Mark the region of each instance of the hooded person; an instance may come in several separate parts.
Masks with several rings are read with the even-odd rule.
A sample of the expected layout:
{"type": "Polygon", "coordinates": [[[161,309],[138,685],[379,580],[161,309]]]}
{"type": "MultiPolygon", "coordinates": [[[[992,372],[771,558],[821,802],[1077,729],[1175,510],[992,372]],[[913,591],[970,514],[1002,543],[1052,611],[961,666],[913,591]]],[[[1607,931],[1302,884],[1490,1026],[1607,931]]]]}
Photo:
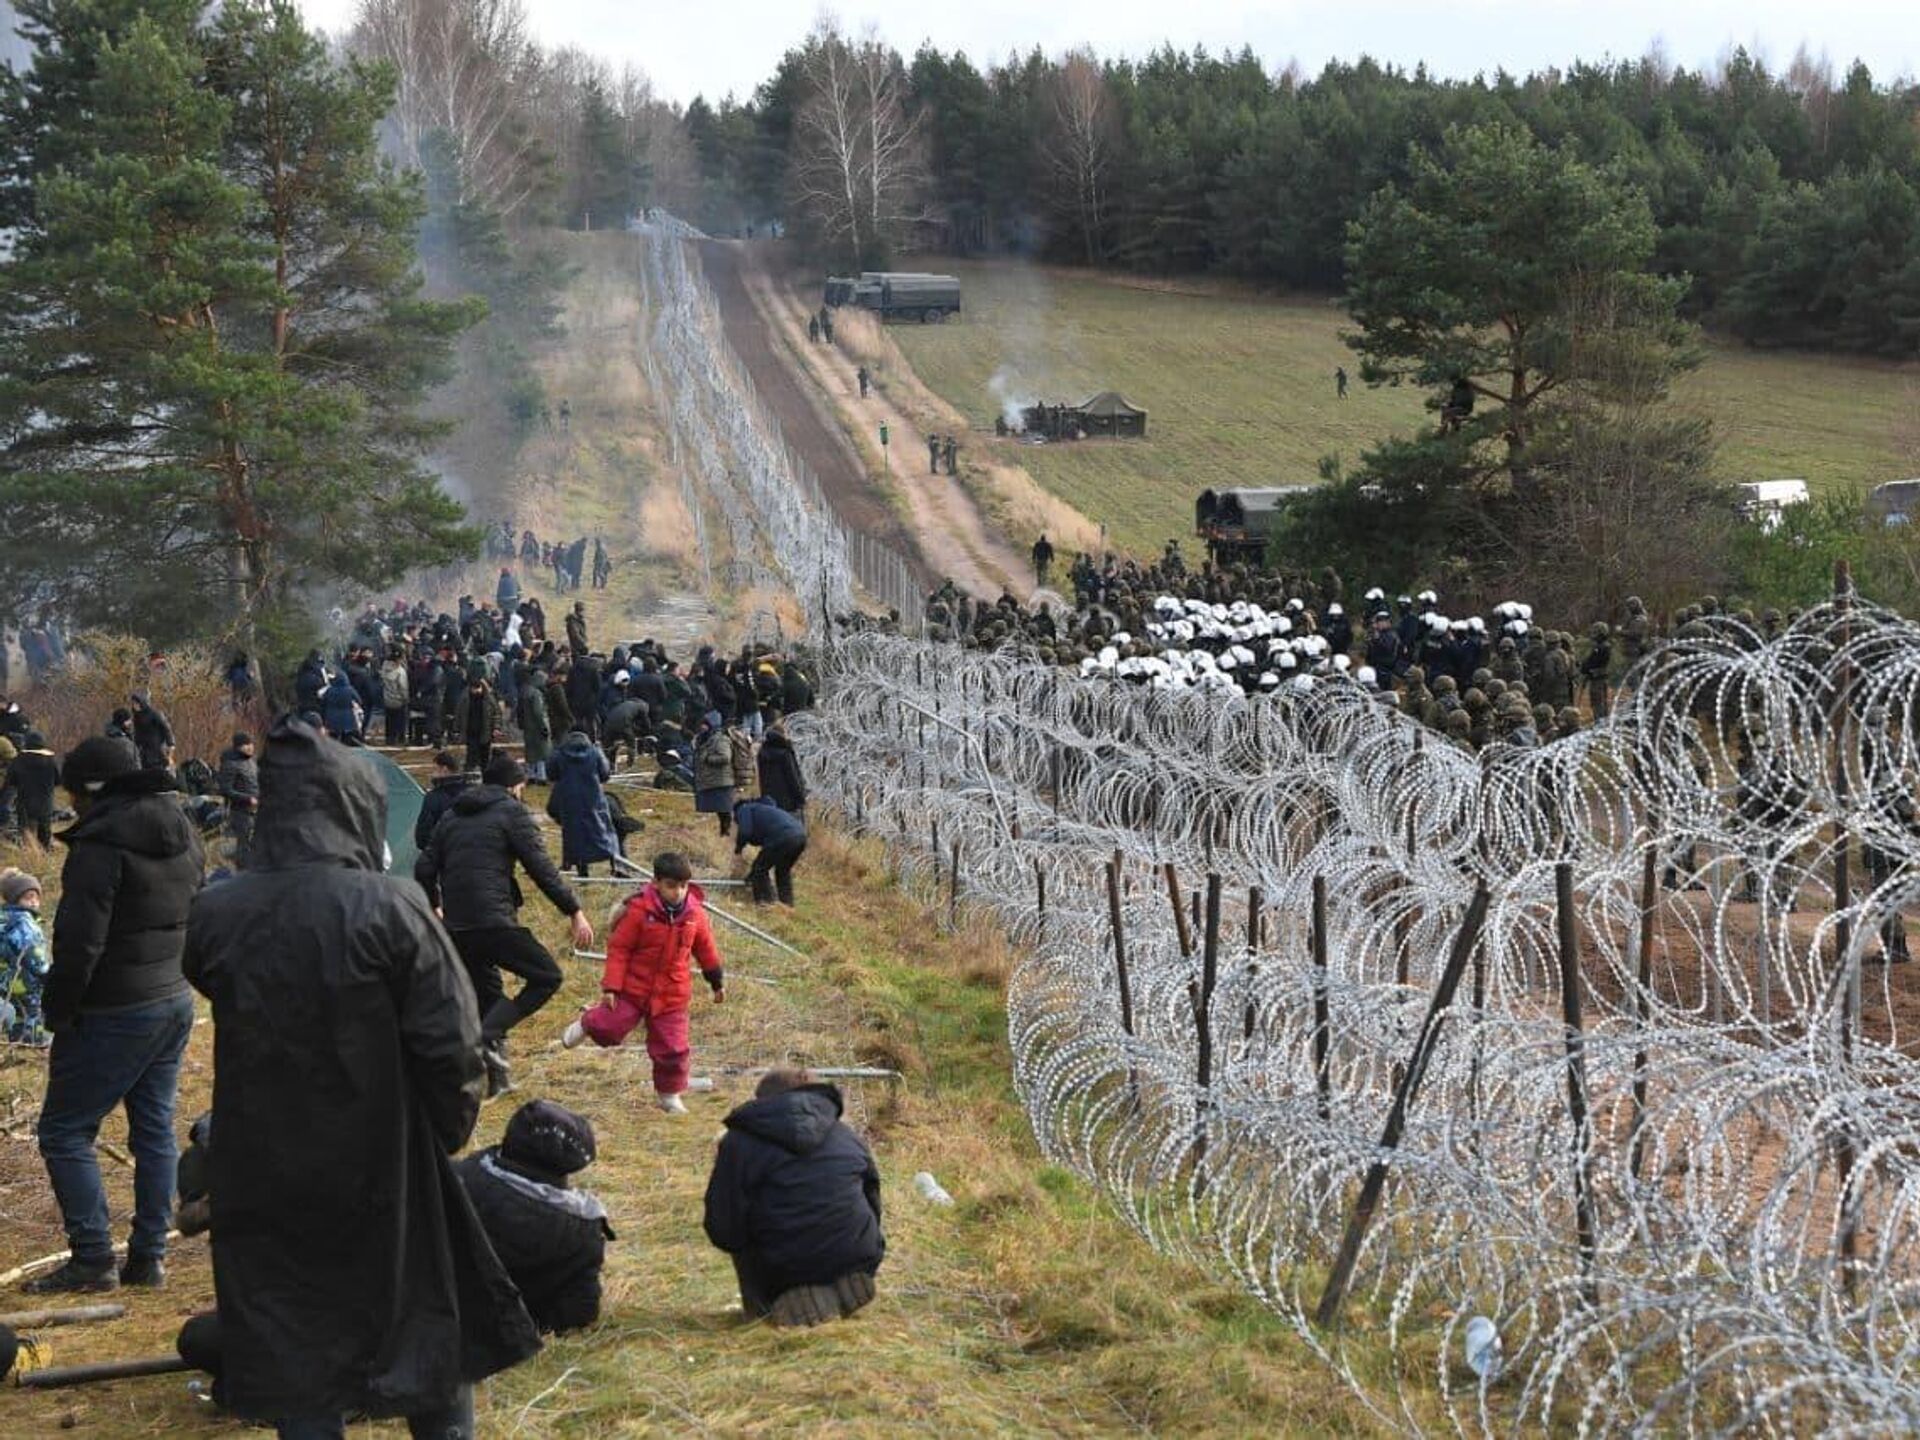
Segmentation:
{"type": "Polygon", "coordinates": [[[548,1100],[533,1100],[520,1107],[510,1119],[500,1142],[458,1162],[455,1167],[497,1253],[520,1293],[530,1315],[541,1332],[556,1333],[584,1328],[598,1322],[601,1302],[601,1274],[607,1241],[615,1238],[603,1204],[592,1194],[570,1188],[568,1177],[594,1163],[597,1142],[589,1120],[548,1100]]]}
{"type": "Polygon", "coordinates": [[[170,768],[175,736],[167,716],[153,706],[146,692],[135,692],[130,696],[132,738],[140,756],[142,767],[151,770],[165,770],[170,768]]]}
{"type": "Polygon", "coordinates": [[[729,833],[736,783],[733,748],[718,713],[709,711],[694,739],[695,812],[702,814],[715,814],[719,820],[719,832],[723,837],[729,833]]]}
{"type": "Polygon", "coordinates": [[[762,796],[773,801],[782,810],[795,815],[804,815],[808,792],[798,758],[783,724],[776,724],[767,731],[757,758],[758,779],[762,796]]]}
{"type": "Polygon", "coordinates": [[[605,753],[581,730],[573,730],[547,762],[551,785],[547,812],[562,825],[562,869],[571,868],[584,877],[593,863],[616,860],[623,852],[603,786],[613,772],[605,753]]]}
{"type": "Polygon", "coordinates": [[[853,1313],[874,1298],[874,1279],[886,1249],[881,1223],[880,1175],[870,1150],[842,1120],[843,1100],[837,1088],[799,1070],[774,1070],[760,1080],[755,1099],[729,1113],[705,1195],[704,1227],[710,1241],[733,1259],[745,1313],[783,1325],[812,1325],[853,1313]]]}
{"type": "Polygon", "coordinates": [[[187,927],[185,973],[214,1011],[214,1080],[209,1184],[225,1405],[242,1418],[280,1424],[282,1435],[341,1436],[341,1415],[408,1416],[414,1435],[472,1437],[472,1385],[539,1350],[535,1327],[484,1232],[449,1157],[467,1141],[479,1112],[485,1074],[475,996],[457,954],[418,886],[380,873],[386,818],[385,785],[371,763],[298,721],[284,720],[269,733],[260,762],[262,805],[248,871],[199,895],[187,927]]]}
{"type": "Polygon", "coordinates": [[[50,848],[60,764],[38,731],[28,729],[20,737],[17,751],[6,765],[0,788],[0,816],[11,808],[21,829],[33,834],[43,848],[50,848]]]}

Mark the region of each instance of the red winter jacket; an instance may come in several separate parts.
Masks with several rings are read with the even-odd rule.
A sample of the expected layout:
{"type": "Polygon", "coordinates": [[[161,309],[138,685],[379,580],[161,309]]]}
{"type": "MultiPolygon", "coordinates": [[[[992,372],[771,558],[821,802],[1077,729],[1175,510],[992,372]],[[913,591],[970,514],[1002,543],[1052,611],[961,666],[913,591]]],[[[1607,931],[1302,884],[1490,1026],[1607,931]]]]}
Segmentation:
{"type": "Polygon", "coordinates": [[[692,994],[690,959],[696,959],[708,984],[718,990],[723,980],[722,962],[703,903],[703,891],[692,885],[678,918],[670,917],[654,885],[650,884],[621,908],[610,934],[601,990],[620,994],[651,1016],[687,1008],[692,994]]]}

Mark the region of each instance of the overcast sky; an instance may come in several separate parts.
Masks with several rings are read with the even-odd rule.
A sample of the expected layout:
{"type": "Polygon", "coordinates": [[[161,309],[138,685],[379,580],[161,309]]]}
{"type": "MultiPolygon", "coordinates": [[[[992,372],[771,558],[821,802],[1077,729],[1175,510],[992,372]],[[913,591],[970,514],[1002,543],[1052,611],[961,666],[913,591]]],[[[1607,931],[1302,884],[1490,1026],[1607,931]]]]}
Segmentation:
{"type": "MultiPolygon", "coordinates": [[[[1037,45],[1051,53],[1092,41],[1103,55],[1140,55],[1165,43],[1221,51],[1248,45],[1274,70],[1295,58],[1311,73],[1331,58],[1352,59],[1364,53],[1409,67],[1422,60],[1439,73],[1459,77],[1503,67],[1519,73],[1576,58],[1637,57],[1657,38],[1675,63],[1699,67],[1740,43],[1783,66],[1802,42],[1840,67],[1863,57],[1880,80],[1920,72],[1920,4],[1913,0],[1841,0],[1817,6],[1795,0],[1419,0],[903,0],[832,7],[850,28],[874,21],[886,39],[908,54],[928,39],[944,50],[963,49],[978,62],[1037,45]]],[[[696,95],[749,94],[820,13],[808,0],[528,0],[536,32],[549,45],[569,44],[646,70],[663,96],[683,103],[696,95]]],[[[348,24],[357,0],[299,0],[310,19],[331,29],[348,24]]]]}

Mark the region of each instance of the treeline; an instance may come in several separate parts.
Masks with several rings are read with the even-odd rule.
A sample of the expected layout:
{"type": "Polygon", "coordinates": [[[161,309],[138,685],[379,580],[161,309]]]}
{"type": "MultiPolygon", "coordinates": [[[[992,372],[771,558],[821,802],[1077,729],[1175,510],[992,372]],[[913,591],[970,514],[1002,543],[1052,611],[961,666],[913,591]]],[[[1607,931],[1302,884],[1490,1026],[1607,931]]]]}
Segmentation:
{"type": "Polygon", "coordinates": [[[1249,51],[1226,57],[1166,50],[1139,61],[1032,53],[981,69],[966,56],[924,48],[910,59],[824,26],[793,50],[747,103],[694,101],[684,117],[698,162],[699,218],[720,229],[781,217],[838,261],[872,262],[910,249],[1024,253],[1055,261],[1181,273],[1216,272],[1295,287],[1345,289],[1347,228],[1381,187],[1408,182],[1415,153],[1433,153],[1449,129],[1508,123],[1628,182],[1647,196],[1658,232],[1651,264],[1659,274],[1691,276],[1686,312],[1752,341],[1900,355],[1920,350],[1920,87],[1878,85],[1863,64],[1841,77],[1803,56],[1779,73],[1741,50],[1714,73],[1671,68],[1658,58],[1457,82],[1362,61],[1330,65],[1316,78],[1270,73],[1249,51]],[[868,201],[865,224],[816,182],[823,167],[868,201]]]}

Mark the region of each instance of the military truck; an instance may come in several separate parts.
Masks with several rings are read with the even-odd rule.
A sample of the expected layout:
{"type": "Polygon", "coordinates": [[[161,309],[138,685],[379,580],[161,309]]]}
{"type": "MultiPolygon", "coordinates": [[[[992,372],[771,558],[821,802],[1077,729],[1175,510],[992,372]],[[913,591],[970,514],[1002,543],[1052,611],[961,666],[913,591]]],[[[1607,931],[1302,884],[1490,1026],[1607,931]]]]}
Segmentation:
{"type": "Polygon", "coordinates": [[[1311,484],[1286,486],[1202,491],[1195,504],[1195,534],[1203,541],[1214,564],[1250,563],[1258,566],[1265,562],[1268,543],[1287,506],[1299,497],[1313,492],[1311,484]]]}
{"type": "Polygon", "coordinates": [[[876,312],[884,319],[917,319],[924,323],[939,323],[962,309],[960,281],[955,277],[921,272],[863,272],[858,278],[828,277],[823,298],[829,307],[851,306],[876,312]]]}

